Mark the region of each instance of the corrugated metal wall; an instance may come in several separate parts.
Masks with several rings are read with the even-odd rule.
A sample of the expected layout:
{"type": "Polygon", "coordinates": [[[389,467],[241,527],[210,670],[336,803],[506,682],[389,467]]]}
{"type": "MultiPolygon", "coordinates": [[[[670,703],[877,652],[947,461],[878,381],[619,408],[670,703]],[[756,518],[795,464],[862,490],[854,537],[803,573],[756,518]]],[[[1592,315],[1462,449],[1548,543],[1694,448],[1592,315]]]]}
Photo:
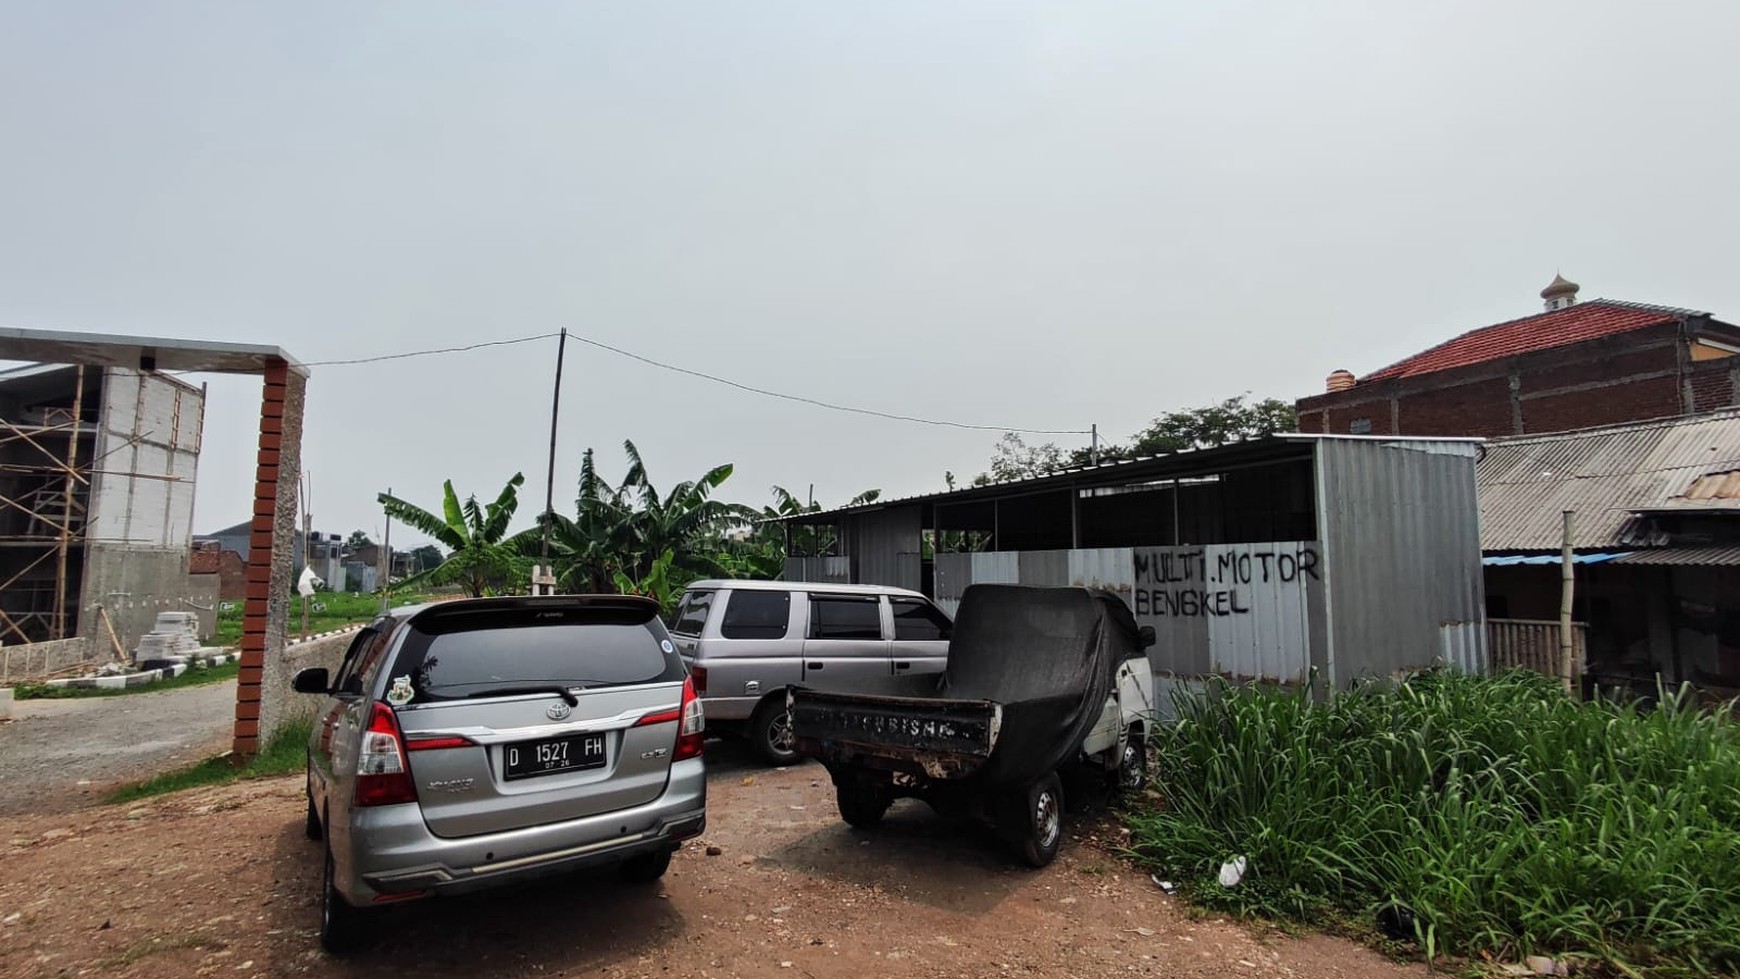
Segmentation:
{"type": "Polygon", "coordinates": [[[1318,515],[1327,587],[1330,648],[1325,667],[1332,682],[1344,686],[1354,678],[1431,666],[1448,652],[1462,669],[1485,671],[1484,599],[1474,461],[1478,452],[1476,444],[1438,441],[1325,439],[1317,443],[1319,484],[1318,515]]]}
{"type": "Polygon", "coordinates": [[[852,583],[850,558],[842,556],[832,557],[788,557],[785,563],[784,579],[788,581],[837,583],[841,584],[852,583]]]}
{"type": "Polygon", "coordinates": [[[918,505],[884,509],[864,514],[843,527],[843,550],[851,557],[854,580],[859,583],[886,585],[916,590],[921,586],[920,546],[922,515],[918,505]]]}

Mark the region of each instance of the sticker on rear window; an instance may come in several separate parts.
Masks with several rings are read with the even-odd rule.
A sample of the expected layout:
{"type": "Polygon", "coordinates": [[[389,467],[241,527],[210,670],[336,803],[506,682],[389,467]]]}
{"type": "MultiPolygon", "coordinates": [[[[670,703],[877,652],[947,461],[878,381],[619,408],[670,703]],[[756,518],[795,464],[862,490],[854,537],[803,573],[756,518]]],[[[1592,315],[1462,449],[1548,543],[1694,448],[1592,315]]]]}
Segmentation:
{"type": "Polygon", "coordinates": [[[385,697],[386,701],[394,707],[404,706],[412,701],[415,695],[409,674],[393,678],[392,684],[385,697]]]}
{"type": "Polygon", "coordinates": [[[661,649],[667,654],[674,653],[674,647],[671,641],[667,639],[661,641],[661,649]]]}

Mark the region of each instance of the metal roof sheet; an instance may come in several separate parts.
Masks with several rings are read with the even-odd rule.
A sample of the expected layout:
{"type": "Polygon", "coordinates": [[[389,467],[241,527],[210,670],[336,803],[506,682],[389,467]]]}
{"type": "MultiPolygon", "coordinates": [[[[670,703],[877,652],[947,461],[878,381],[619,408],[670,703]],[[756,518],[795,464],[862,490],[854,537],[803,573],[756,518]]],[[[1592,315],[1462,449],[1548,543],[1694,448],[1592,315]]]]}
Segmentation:
{"type": "Polygon", "coordinates": [[[1740,543],[1723,546],[1682,546],[1643,550],[1627,555],[1614,562],[1631,565],[1688,566],[1740,566],[1740,543]]]}
{"type": "Polygon", "coordinates": [[[1571,432],[1491,440],[1478,468],[1483,551],[1555,550],[1561,544],[1561,511],[1575,510],[1574,545],[1579,548],[1618,549],[1662,543],[1645,535],[1635,511],[1660,509],[1685,496],[1706,475],[1740,469],[1740,407],[1702,414],[1571,432]]]}
{"type": "MultiPolygon", "coordinates": [[[[1500,555],[1487,556],[1482,559],[1483,566],[1495,567],[1512,566],[1559,566],[1562,562],[1561,555],[1557,553],[1548,554],[1500,555]]],[[[1628,552],[1611,553],[1607,552],[1573,554],[1572,565],[1588,565],[1604,563],[1624,558],[1628,552]]]]}
{"type": "Polygon", "coordinates": [[[1163,481],[1216,471],[1215,467],[1302,457],[1315,450],[1312,443],[1331,441],[1377,442],[1444,454],[1475,455],[1480,438],[1463,437],[1365,436],[1289,432],[1224,445],[1108,463],[1095,467],[1070,468],[1027,479],[896,498],[881,498],[863,505],[769,518],[759,523],[830,524],[843,515],[864,513],[904,506],[937,503],[948,505],[1010,497],[1051,490],[1083,489],[1127,485],[1134,481],[1163,481]]]}

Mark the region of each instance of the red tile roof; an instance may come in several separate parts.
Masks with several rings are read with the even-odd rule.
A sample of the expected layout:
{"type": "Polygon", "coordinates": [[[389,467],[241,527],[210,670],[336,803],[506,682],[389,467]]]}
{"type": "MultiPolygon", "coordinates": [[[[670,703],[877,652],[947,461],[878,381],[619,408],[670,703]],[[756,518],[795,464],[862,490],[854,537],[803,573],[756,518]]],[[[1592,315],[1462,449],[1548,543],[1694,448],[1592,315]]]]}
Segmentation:
{"type": "Polygon", "coordinates": [[[1688,310],[1600,299],[1596,299],[1568,307],[1474,330],[1361,378],[1362,382],[1419,375],[1487,362],[1534,351],[1574,344],[1671,322],[1684,315],[1707,315],[1688,310]]]}

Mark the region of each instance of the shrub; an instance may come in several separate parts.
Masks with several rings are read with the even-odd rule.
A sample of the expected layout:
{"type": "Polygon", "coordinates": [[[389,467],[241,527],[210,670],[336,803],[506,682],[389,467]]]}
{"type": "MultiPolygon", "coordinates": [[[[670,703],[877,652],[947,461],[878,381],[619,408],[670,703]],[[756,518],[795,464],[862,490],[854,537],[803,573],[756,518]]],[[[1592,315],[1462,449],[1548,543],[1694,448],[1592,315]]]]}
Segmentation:
{"type": "Polygon", "coordinates": [[[1225,910],[1314,923],[1369,916],[1389,908],[1431,954],[1583,954],[1637,966],[1704,970],[1740,967],[1740,735],[1730,713],[1700,711],[1687,693],[1664,694],[1654,707],[1571,700],[1546,678],[1519,672],[1491,679],[1429,672],[1398,684],[1373,684],[1318,700],[1306,691],[1214,685],[1200,696],[1177,696],[1179,723],[1156,734],[1161,805],[1133,816],[1134,851],[1183,885],[1194,901],[1225,910]],[[1226,889],[1214,880],[1222,863],[1242,854],[1249,866],[1240,884],[1226,889]]]}

